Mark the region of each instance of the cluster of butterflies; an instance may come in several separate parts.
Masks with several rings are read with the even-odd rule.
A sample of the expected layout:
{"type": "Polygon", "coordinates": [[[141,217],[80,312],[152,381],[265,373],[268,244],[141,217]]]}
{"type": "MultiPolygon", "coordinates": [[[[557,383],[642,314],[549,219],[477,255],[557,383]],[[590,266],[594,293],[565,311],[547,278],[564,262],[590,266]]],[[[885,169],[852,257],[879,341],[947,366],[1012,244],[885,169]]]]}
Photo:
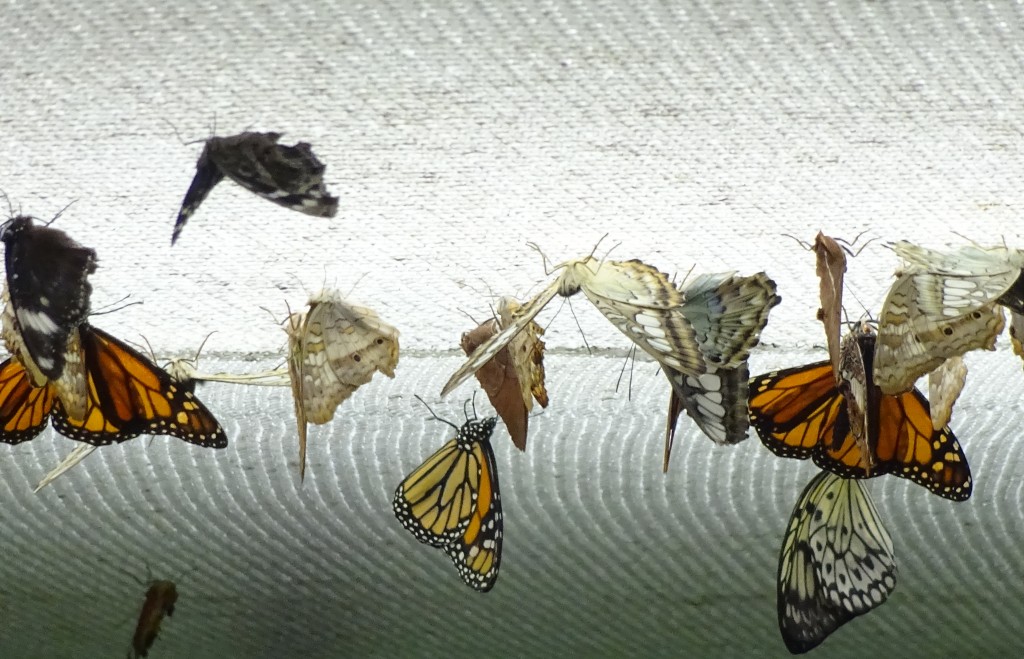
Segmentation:
{"type": "MultiPolygon", "coordinates": [[[[813,460],[822,470],[800,496],[783,540],[777,584],[780,631],[789,650],[802,653],[816,646],[842,624],[884,602],[897,580],[893,544],[861,480],[889,473],[912,480],[946,499],[965,500],[973,486],[966,456],[947,423],[967,373],[960,356],[970,349],[991,349],[1004,326],[1002,306],[1011,308],[1015,351],[1024,327],[1024,251],[967,247],[951,253],[934,252],[901,242],[892,246],[904,262],[875,327],[865,321],[840,338],[845,247],[820,233],[814,242],[829,360],[750,378],[747,360],[780,297],[768,275],[705,274],[677,285],[666,274],[639,260],[617,261],[588,256],[557,265],[557,276],[527,303],[502,297],[492,318],[463,335],[461,345],[468,358],[443,387],[442,397],[475,374],[519,450],[526,449],[529,415],[535,402],[546,408],[543,330],[533,319],[556,295],[570,297],[581,291],[610,322],[659,363],[670,384],[663,467],[667,471],[678,420],[683,410],[716,445],[741,442],[752,425],[764,444],[779,456],[813,460]],[[913,385],[923,374],[930,374],[929,401],[913,385]]],[[[85,444],[47,477],[51,481],[97,447],[148,434],[167,434],[206,448],[226,448],[228,439],[220,423],[194,394],[197,379],[291,385],[300,447],[300,477],[305,474],[307,425],[329,423],[338,406],[378,372],[393,378],[399,355],[398,331],[373,312],[326,290],[310,299],[308,311],[288,314],[284,328],[288,336],[287,369],[245,376],[200,373],[187,360],[172,361],[165,370],[128,344],[90,324],[90,275],[96,270],[97,254],[56,229],[19,214],[0,227],[7,270],[1,333],[10,357],[0,365],[0,441],[14,444],[35,438],[49,422],[60,433],[85,444]]],[[[501,560],[503,521],[497,465],[490,440],[498,419],[468,416],[456,435],[399,483],[392,502],[395,516],[418,541],[445,550],[464,582],[481,592],[495,585],[501,560]]],[[[211,189],[225,177],[276,203],[310,215],[333,216],[338,206],[323,184],[324,168],[307,144],[279,145],[277,133],[246,133],[207,141],[175,223],[172,244],[211,189]]],[[[176,592],[167,606],[152,606],[153,634],[134,654],[144,657],[164,615],[172,612],[176,592]]]]}

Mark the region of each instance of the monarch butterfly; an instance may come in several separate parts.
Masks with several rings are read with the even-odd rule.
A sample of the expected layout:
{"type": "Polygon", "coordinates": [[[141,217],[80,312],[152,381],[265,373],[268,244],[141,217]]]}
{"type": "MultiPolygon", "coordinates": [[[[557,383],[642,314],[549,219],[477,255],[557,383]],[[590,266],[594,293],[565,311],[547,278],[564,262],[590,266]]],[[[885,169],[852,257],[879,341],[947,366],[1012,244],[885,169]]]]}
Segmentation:
{"type": "Polygon", "coordinates": [[[871,379],[875,337],[869,326],[865,324],[844,339],[844,352],[853,352],[862,363],[864,376],[857,388],[837,384],[830,361],[825,361],[769,373],[751,380],[750,420],[765,446],[780,456],[801,459],[812,458],[817,465],[846,478],[866,478],[888,473],[912,480],[942,497],[958,501],[968,499],[973,488],[968,460],[951,429],[933,429],[928,403],[917,389],[895,396],[883,395],[871,379]],[[864,422],[864,443],[856,440],[849,403],[851,399],[859,399],[864,422]]]}
{"type": "MultiPolygon", "coordinates": [[[[545,331],[536,323],[531,321],[507,346],[498,352],[492,360],[484,364],[476,373],[476,377],[504,423],[515,446],[521,451],[525,451],[527,439],[529,416],[535,399],[543,407],[547,407],[549,401],[544,381],[545,374],[543,360],[545,344],[539,337],[545,331]]],[[[521,307],[518,301],[510,297],[501,297],[498,304],[498,317],[484,322],[472,331],[463,334],[460,345],[468,356],[481,344],[514,320],[521,307]]]]}
{"type": "Polygon", "coordinates": [[[64,372],[68,339],[74,329],[84,322],[90,310],[91,285],[87,277],[96,270],[96,252],[79,244],[62,231],[48,226],[37,226],[30,216],[16,216],[0,226],[0,238],[4,243],[8,302],[3,317],[3,336],[9,352],[18,355],[36,387],[41,387],[45,382],[58,380],[64,372]]]}
{"type": "Polygon", "coordinates": [[[15,356],[0,364],[0,442],[17,443],[33,439],[45,426],[48,418],[58,432],[73,439],[95,445],[118,443],[142,434],[167,434],[204,447],[223,448],[227,446],[227,438],[217,420],[193,394],[180,388],[168,375],[132,348],[98,328],[83,323],[76,331],[87,378],[89,395],[85,414],[79,419],[67,413],[55,384],[49,383],[41,387],[34,387],[25,368],[15,356]]]}
{"type": "Polygon", "coordinates": [[[933,370],[947,359],[975,349],[992,350],[1005,322],[1000,305],[1005,305],[1017,312],[1024,312],[1024,280],[1021,269],[1024,265],[1024,252],[1005,248],[986,249],[971,245],[949,253],[936,252],[901,241],[892,246],[905,263],[884,302],[880,319],[875,359],[875,380],[885,394],[893,394],[909,390],[920,376],[933,370]]]}
{"type": "Polygon", "coordinates": [[[764,272],[749,276],[738,276],[731,273],[704,275],[679,288],[685,299],[679,311],[697,332],[702,354],[708,357],[707,371],[700,375],[688,374],[663,364],[663,369],[672,385],[666,429],[663,471],[667,472],[678,416],[684,409],[704,433],[717,444],[734,444],[746,439],[748,428],[748,412],[747,408],[749,372],[746,361],[752,348],[757,344],[770,312],[782,299],[776,294],[776,284],[764,272]],[[733,366],[717,366],[714,362],[726,362],[733,366]]]}
{"type": "Polygon", "coordinates": [[[135,659],[148,656],[148,652],[158,637],[161,624],[165,616],[169,617],[173,615],[178,597],[175,583],[168,580],[153,580],[149,585],[132,640],[131,649],[128,655],[129,659],[135,659]]]}
{"type": "Polygon", "coordinates": [[[324,424],[333,419],[337,407],[379,371],[392,379],[399,359],[399,331],[382,320],[374,310],[347,302],[337,291],[325,290],[310,299],[308,312],[290,314],[285,328],[289,343],[288,365],[299,436],[300,478],[304,478],[307,432],[307,423],[324,424]]]}
{"type": "Polygon", "coordinates": [[[893,543],[865,487],[859,482],[824,471],[818,473],[805,487],[792,512],[781,548],[777,579],[777,607],[780,632],[787,647],[794,654],[807,652],[821,643],[841,625],[881,605],[895,588],[897,573],[893,543]]]}
{"type": "Polygon", "coordinates": [[[227,137],[212,137],[207,140],[196,166],[196,173],[182,203],[173,231],[171,244],[175,243],[189,218],[197,209],[212,189],[226,176],[251,192],[290,209],[314,216],[333,217],[337,211],[338,199],[327,192],[322,178],[326,168],[314,155],[310,144],[301,142],[291,146],[278,144],[281,133],[247,132],[227,137]]]}
{"type": "Polygon", "coordinates": [[[496,463],[490,439],[497,421],[496,416],[479,420],[466,420],[455,436],[407,476],[397,487],[392,507],[397,518],[420,542],[443,549],[453,562],[464,582],[478,591],[487,592],[495,585],[500,564],[503,530],[501,503],[496,463]]]}

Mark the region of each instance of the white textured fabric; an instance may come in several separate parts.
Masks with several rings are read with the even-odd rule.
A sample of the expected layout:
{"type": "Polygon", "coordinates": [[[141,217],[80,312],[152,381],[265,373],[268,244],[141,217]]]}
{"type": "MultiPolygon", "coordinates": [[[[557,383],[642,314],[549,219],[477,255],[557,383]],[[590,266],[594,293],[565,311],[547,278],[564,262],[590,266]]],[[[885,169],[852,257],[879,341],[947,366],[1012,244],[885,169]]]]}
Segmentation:
{"type": "MultiPolygon", "coordinates": [[[[300,487],[288,391],[209,385],[200,395],[224,423],[233,444],[217,453],[164,438],[102,449],[38,496],[30,488],[73,444],[50,434],[1,453],[0,655],[90,657],[125,653],[144,590],[123,572],[177,580],[182,598],[151,653],[155,657],[413,656],[786,656],[775,622],[775,561],[789,511],[812,472],[809,465],[775,459],[756,440],[718,450],[683,420],[669,475],[659,473],[667,386],[647,361],[638,363],[631,399],[614,387],[621,360],[587,355],[572,317],[563,310],[548,329],[550,408],[532,422],[529,451],[515,455],[501,428],[495,433],[506,523],[502,573],[493,592],[481,596],[462,585],[444,554],[416,543],[392,517],[389,500],[399,479],[448,437],[448,427],[427,420],[413,393],[431,400],[457,365],[458,335],[488,313],[489,295],[533,293],[546,278],[532,240],[555,262],[614,247],[613,258],[640,258],[670,273],[767,270],[782,294],[751,372],[823,358],[812,256],[785,234],[810,241],[816,231],[875,240],[849,267],[846,304],[852,316],[878,310],[897,260],[883,243],[900,238],[933,246],[970,239],[1021,245],[1024,11],[1011,3],[583,1],[255,3],[4,2],[0,9],[0,188],[25,212],[47,219],[75,199],[56,225],[99,252],[93,308],[129,298],[145,302],[94,321],[125,340],[144,334],[161,354],[190,354],[211,330],[204,370],[279,366],[285,337],[263,306],[282,318],[327,281],[400,329],[403,355],[394,381],[379,378],[348,400],[331,426],[311,428],[310,471],[300,487]],[[313,144],[341,210],[330,221],[289,212],[225,182],[213,191],[171,249],[171,226],[202,146],[179,142],[209,136],[215,121],[218,134],[271,129],[313,144]]],[[[1014,631],[1024,612],[1019,545],[1024,533],[1020,415],[1021,367],[1003,338],[996,353],[970,356],[968,384],[952,418],[977,480],[972,500],[954,505],[900,479],[882,478],[871,485],[896,543],[900,584],[884,607],[845,626],[814,653],[824,656],[992,656],[1024,647],[1014,631]]],[[[574,305],[589,345],[623,354],[627,341],[591,307],[574,305]]],[[[456,421],[472,388],[463,386],[439,411],[456,421]]]]}

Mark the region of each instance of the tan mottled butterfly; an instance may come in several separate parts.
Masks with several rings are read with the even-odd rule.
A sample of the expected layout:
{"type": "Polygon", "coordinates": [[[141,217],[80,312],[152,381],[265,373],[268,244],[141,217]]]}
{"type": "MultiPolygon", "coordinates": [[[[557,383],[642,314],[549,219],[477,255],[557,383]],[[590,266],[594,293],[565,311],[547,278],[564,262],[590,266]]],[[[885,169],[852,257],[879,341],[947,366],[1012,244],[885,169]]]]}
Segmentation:
{"type": "MultiPolygon", "coordinates": [[[[545,344],[540,338],[544,330],[536,323],[532,321],[489,361],[476,371],[476,376],[492,404],[504,422],[515,446],[525,452],[527,440],[529,413],[532,409],[534,398],[543,408],[548,406],[548,397],[544,381],[543,355],[545,344]]],[[[503,297],[499,301],[497,318],[486,321],[473,330],[462,335],[461,346],[466,354],[470,355],[482,343],[514,321],[522,306],[515,298],[503,297]]]]}
{"type": "Polygon", "coordinates": [[[346,302],[337,291],[325,290],[310,299],[308,311],[290,314],[285,328],[289,338],[289,366],[300,445],[300,475],[304,479],[307,423],[325,424],[334,417],[335,409],[359,387],[369,382],[378,371],[392,378],[399,358],[398,330],[380,319],[374,310],[346,302]]]}
{"type": "Polygon", "coordinates": [[[811,480],[802,493],[791,515],[780,554],[777,581],[777,609],[780,632],[787,647],[794,654],[807,652],[818,645],[843,624],[881,605],[896,587],[897,570],[893,543],[867,490],[861,482],[823,471],[811,480]]]}
{"type": "Polygon", "coordinates": [[[937,368],[929,373],[929,401],[933,428],[944,428],[950,421],[953,406],[960,394],[966,382],[967,368],[961,356],[955,356],[948,359],[937,368]]]}
{"type": "Polygon", "coordinates": [[[775,283],[762,272],[748,277],[727,273],[701,276],[689,284],[679,288],[685,299],[679,310],[694,329],[699,340],[701,354],[717,356],[722,362],[735,365],[726,368],[708,364],[705,373],[691,376],[664,364],[663,369],[672,385],[666,431],[663,470],[667,471],[679,413],[684,409],[706,435],[718,444],[734,444],[746,438],[749,425],[747,404],[749,371],[746,362],[751,349],[756,345],[772,308],[780,302],[775,283]]]}
{"type": "Polygon", "coordinates": [[[874,363],[876,384],[888,395],[910,390],[917,378],[933,370],[947,359],[975,349],[994,349],[995,341],[1005,324],[1000,304],[1024,313],[1024,285],[1021,281],[1021,269],[1024,265],[1024,252],[1001,247],[986,249],[971,245],[946,253],[919,247],[901,240],[892,246],[905,263],[883,304],[874,363]]]}

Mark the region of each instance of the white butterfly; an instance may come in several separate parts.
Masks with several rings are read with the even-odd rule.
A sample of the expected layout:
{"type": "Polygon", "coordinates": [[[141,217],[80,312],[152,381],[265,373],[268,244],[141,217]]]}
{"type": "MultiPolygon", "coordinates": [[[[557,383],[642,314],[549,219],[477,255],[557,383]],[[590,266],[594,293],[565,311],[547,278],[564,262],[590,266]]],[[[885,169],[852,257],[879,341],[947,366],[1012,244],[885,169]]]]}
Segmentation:
{"type": "Polygon", "coordinates": [[[589,256],[560,264],[555,270],[561,270],[560,275],[530,301],[523,305],[516,320],[476,348],[467,360],[451,377],[442,389],[441,396],[446,395],[489,361],[535,318],[556,294],[569,297],[580,291],[621,331],[660,363],[688,375],[699,376],[707,372],[708,366],[733,367],[720,351],[731,337],[698,337],[694,328],[680,309],[686,298],[662,272],[637,260],[623,261],[599,260],[589,256]],[[717,349],[707,357],[701,353],[701,341],[717,349]]]}
{"type": "Polygon", "coordinates": [[[378,371],[393,379],[399,356],[398,330],[380,319],[375,310],[345,302],[337,291],[325,290],[310,299],[308,312],[290,314],[285,328],[289,338],[289,366],[300,444],[300,475],[304,479],[307,423],[324,424],[332,419],[337,407],[378,371]]]}
{"type": "Polygon", "coordinates": [[[767,321],[770,310],[781,301],[774,282],[762,272],[748,277],[726,273],[701,276],[688,285],[679,287],[685,298],[680,311],[695,330],[702,355],[723,366],[708,365],[705,374],[689,375],[668,366],[662,366],[672,386],[666,432],[663,470],[667,470],[674,438],[676,421],[681,410],[685,409],[706,435],[718,444],[734,444],[746,438],[749,425],[747,404],[749,373],[746,362],[767,321]]]}
{"type": "Polygon", "coordinates": [[[1005,324],[1000,303],[1024,312],[1020,280],[1024,258],[1024,252],[1005,248],[985,249],[971,245],[946,253],[930,250],[901,241],[892,246],[905,263],[883,304],[874,359],[874,379],[885,394],[893,395],[909,390],[919,377],[935,369],[947,359],[975,349],[994,349],[995,341],[1005,324]]]}
{"type": "Polygon", "coordinates": [[[859,480],[844,478],[823,470],[804,489],[792,513],[784,538],[780,556],[777,580],[777,605],[780,631],[787,648],[793,653],[804,653],[817,646],[840,626],[882,604],[895,588],[897,573],[893,543],[865,487],[859,480]]]}

